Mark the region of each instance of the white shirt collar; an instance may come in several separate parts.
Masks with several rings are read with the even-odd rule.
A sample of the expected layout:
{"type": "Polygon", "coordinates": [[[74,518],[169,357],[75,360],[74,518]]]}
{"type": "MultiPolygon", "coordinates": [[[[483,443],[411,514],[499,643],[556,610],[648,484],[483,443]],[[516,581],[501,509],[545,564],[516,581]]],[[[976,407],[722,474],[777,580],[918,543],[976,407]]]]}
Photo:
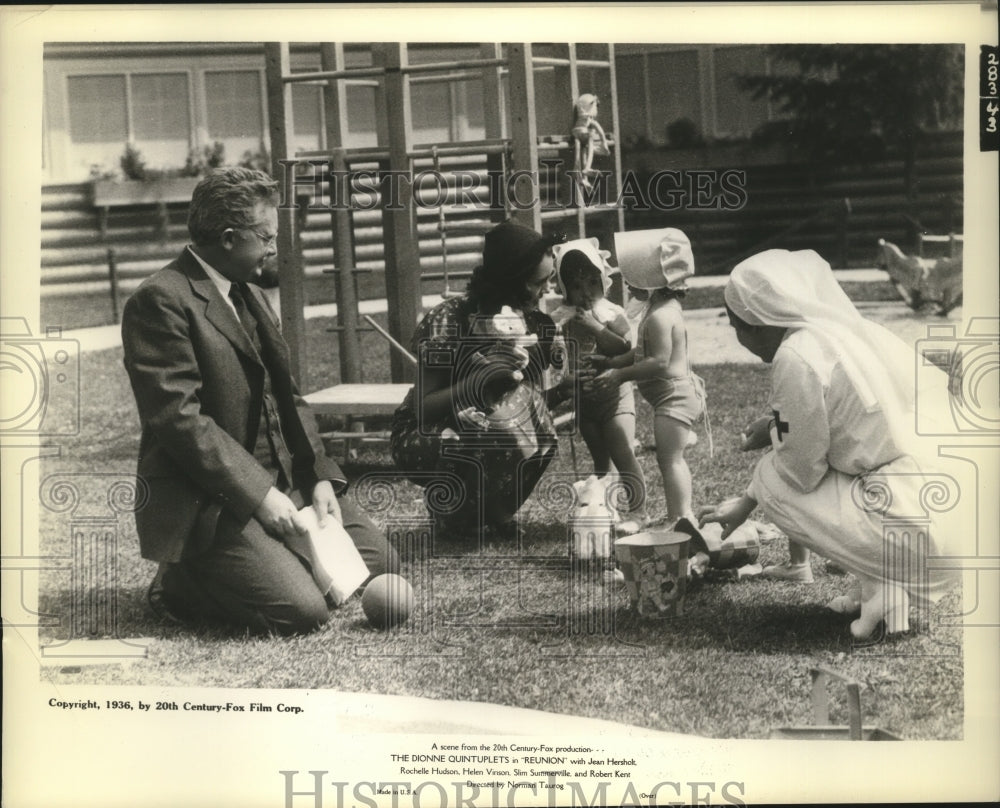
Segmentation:
{"type": "Polygon", "coordinates": [[[231,304],[231,300],[229,296],[232,285],[231,281],[225,277],[210,265],[189,246],[187,248],[205,271],[209,278],[218,289],[226,301],[231,304]]]}
{"type": "Polygon", "coordinates": [[[209,264],[188,245],[188,249],[192,255],[199,263],[205,271],[208,277],[219,291],[224,301],[233,313],[239,318],[239,313],[236,308],[235,304],[230,296],[230,292],[233,284],[230,280],[226,278],[209,264]]]}

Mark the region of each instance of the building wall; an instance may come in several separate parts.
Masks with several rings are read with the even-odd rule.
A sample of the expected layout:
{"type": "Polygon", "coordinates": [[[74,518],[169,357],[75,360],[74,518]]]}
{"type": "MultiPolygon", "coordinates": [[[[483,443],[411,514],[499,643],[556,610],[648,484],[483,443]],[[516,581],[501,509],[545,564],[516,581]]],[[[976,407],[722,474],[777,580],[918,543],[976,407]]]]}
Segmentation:
{"type": "MultiPolygon", "coordinates": [[[[120,171],[119,161],[128,142],[138,149],[150,169],[181,169],[192,150],[196,158],[219,141],[224,145],[226,162],[235,163],[252,154],[269,151],[263,50],[261,44],[156,44],[148,45],[118,44],[112,45],[53,45],[46,48],[44,62],[45,102],[44,112],[43,177],[46,182],[73,182],[120,171]]],[[[482,93],[476,82],[462,81],[452,86],[440,82],[412,86],[414,144],[483,138],[482,93]]],[[[301,84],[293,89],[296,144],[303,151],[326,147],[320,87],[301,84]]],[[[373,82],[358,81],[349,83],[345,147],[363,147],[376,145],[373,82]]],[[[412,61],[477,57],[478,46],[417,46],[410,51],[412,61]]],[[[292,49],[292,70],[319,70],[319,50],[311,46],[292,49]]],[[[367,47],[347,48],[348,66],[363,66],[371,62],[367,47]]]]}
{"type": "MultiPolygon", "coordinates": [[[[46,182],[77,182],[98,174],[116,173],[127,142],[138,149],[149,168],[181,168],[192,150],[196,158],[218,141],[224,144],[227,163],[269,149],[263,51],[261,43],[91,43],[47,45],[44,60],[45,86],[43,176],[46,182]]],[[[616,45],[621,141],[624,146],[670,145],[669,127],[685,120],[675,138],[690,130],[698,138],[744,137],[771,115],[766,103],[753,101],[736,89],[731,76],[739,71],[766,67],[762,50],[756,46],[696,46],[616,45]]],[[[480,80],[462,80],[449,83],[411,82],[414,145],[483,139],[484,135],[483,89],[480,80]]],[[[574,120],[569,68],[549,65],[535,70],[537,127],[541,136],[567,136],[574,120]]],[[[360,80],[348,84],[345,147],[363,147],[376,145],[374,83],[360,80]]],[[[296,85],[293,96],[297,146],[306,151],[326,147],[320,87],[296,85]]],[[[408,49],[413,63],[477,58],[478,44],[416,44],[408,49]]],[[[610,116],[608,71],[583,66],[578,71],[579,92],[592,92],[604,101],[604,125],[610,116]]],[[[292,70],[318,70],[320,63],[317,45],[292,47],[292,70]]],[[[345,48],[348,66],[370,65],[371,53],[364,44],[345,48]]],[[[576,47],[580,59],[606,59],[607,45],[581,44],[576,47]]],[[[533,49],[538,56],[566,56],[566,45],[536,45],[533,49]]]]}

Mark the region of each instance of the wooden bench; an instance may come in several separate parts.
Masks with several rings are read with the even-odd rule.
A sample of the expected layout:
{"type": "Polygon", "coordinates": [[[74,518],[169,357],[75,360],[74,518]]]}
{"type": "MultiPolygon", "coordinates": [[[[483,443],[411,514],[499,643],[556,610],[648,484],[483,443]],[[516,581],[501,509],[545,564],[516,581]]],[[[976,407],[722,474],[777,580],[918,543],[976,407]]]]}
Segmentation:
{"type": "Polygon", "coordinates": [[[391,415],[402,402],[412,384],[393,384],[347,383],[319,390],[304,396],[306,400],[317,413],[332,415],[362,417],[369,415],[391,415]]]}
{"type": "MultiPolygon", "coordinates": [[[[354,452],[352,445],[354,441],[371,440],[385,441],[390,434],[386,431],[363,431],[364,416],[392,416],[413,385],[408,384],[374,383],[345,383],[322,389],[305,395],[305,399],[317,414],[334,415],[356,420],[353,425],[362,427],[362,430],[322,432],[322,438],[333,440],[343,440],[345,444],[345,456],[351,456],[354,452]]],[[[555,416],[554,421],[557,431],[563,432],[572,431],[575,421],[575,412],[569,411],[555,416]]],[[[569,436],[574,469],[576,468],[576,453],[572,435],[569,436]]]]}
{"type": "Polygon", "coordinates": [[[350,425],[357,428],[346,431],[322,432],[323,439],[344,440],[344,456],[350,458],[355,456],[354,442],[366,440],[386,440],[390,436],[387,431],[365,431],[363,421],[367,416],[391,416],[402,402],[412,385],[408,384],[372,383],[346,383],[319,390],[303,396],[317,414],[340,416],[350,419],[350,425]]]}

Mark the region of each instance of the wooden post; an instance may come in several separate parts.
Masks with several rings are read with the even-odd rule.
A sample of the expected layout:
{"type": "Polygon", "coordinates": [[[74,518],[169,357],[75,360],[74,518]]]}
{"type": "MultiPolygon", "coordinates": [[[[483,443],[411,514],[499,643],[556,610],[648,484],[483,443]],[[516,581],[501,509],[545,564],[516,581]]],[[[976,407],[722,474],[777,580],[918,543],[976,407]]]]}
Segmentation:
{"type": "Polygon", "coordinates": [[[115,249],[108,247],[107,252],[111,301],[113,321],[115,324],[119,323],[119,288],[115,249]]]}
{"type": "Polygon", "coordinates": [[[510,132],[512,143],[511,180],[504,189],[508,196],[508,206],[515,220],[541,233],[542,223],[539,190],[537,124],[535,109],[535,94],[532,61],[532,47],[530,43],[512,43],[508,45],[509,66],[509,89],[512,127],[510,132]]]}
{"type": "MultiPolygon", "coordinates": [[[[501,140],[504,136],[505,107],[499,66],[482,68],[484,133],[487,140],[501,140]]],[[[489,220],[496,222],[502,221],[506,216],[506,206],[502,191],[505,165],[505,155],[496,153],[488,153],[486,157],[488,184],[491,189],[490,200],[491,210],[489,220]],[[500,178],[499,188],[501,192],[494,199],[492,177],[500,178]]],[[[481,45],[480,54],[482,59],[498,58],[502,57],[502,46],[498,43],[481,45]]]]}
{"type": "MultiPolygon", "coordinates": [[[[613,190],[616,200],[621,193],[623,181],[621,149],[622,145],[619,116],[619,105],[617,89],[617,79],[615,59],[615,47],[613,43],[608,43],[608,54],[611,102],[611,126],[614,144],[613,148],[614,171],[616,186],[613,190]]],[[[625,231],[625,220],[623,206],[617,205],[616,222],[619,231],[625,231]]]]}
{"type": "MultiPolygon", "coordinates": [[[[338,309],[340,378],[342,382],[355,383],[363,381],[359,334],[358,305],[355,283],[355,261],[350,189],[346,179],[347,165],[344,158],[344,133],[347,127],[345,82],[339,79],[331,79],[323,89],[327,141],[326,148],[332,152],[332,174],[329,178],[329,192],[335,268],[334,281],[338,309]],[[340,188],[345,189],[345,198],[341,199],[340,188]]],[[[322,71],[339,71],[345,68],[343,44],[322,43],[321,48],[322,71]]]]}
{"type": "MultiPolygon", "coordinates": [[[[385,274],[389,332],[395,339],[404,344],[410,341],[421,312],[420,264],[412,198],[412,176],[408,157],[411,115],[409,85],[406,77],[400,70],[407,58],[405,43],[374,43],[372,49],[374,62],[386,69],[377,92],[377,124],[379,147],[389,146],[389,158],[381,186],[382,223],[385,249],[385,274]]],[[[390,359],[392,381],[399,383],[416,379],[414,369],[399,355],[392,353],[390,359]]]]}
{"type": "MultiPolygon", "coordinates": [[[[576,47],[575,43],[569,43],[568,48],[570,91],[570,106],[574,106],[580,95],[580,91],[577,60],[576,47]]],[[[578,238],[585,238],[587,234],[586,225],[586,206],[582,204],[577,207],[576,213],[578,238]]],[[[571,135],[569,139],[571,146],[575,137],[571,135]]],[[[570,185],[575,181],[571,180],[570,185]]]]}
{"type": "MultiPolygon", "coordinates": [[[[282,332],[289,349],[291,371],[302,389],[309,389],[305,364],[305,302],[302,260],[296,235],[295,215],[297,204],[293,182],[287,182],[278,190],[289,198],[280,199],[278,211],[279,228],[277,242],[282,332]]],[[[272,176],[282,184],[286,167],[282,162],[294,158],[292,101],[290,89],[281,78],[291,72],[288,43],[264,42],[272,176]]]]}

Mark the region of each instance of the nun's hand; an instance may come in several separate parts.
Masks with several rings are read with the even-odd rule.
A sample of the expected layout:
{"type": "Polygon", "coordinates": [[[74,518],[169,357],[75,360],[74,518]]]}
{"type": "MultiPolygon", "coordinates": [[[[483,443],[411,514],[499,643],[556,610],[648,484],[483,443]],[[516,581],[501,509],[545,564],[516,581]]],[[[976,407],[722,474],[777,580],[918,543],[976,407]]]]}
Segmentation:
{"type": "Polygon", "coordinates": [[[757,505],[756,501],[748,496],[744,495],[739,497],[728,499],[714,506],[704,506],[698,510],[699,527],[703,527],[707,522],[716,522],[722,525],[723,529],[721,538],[726,539],[732,532],[746,521],[757,505]]]}

